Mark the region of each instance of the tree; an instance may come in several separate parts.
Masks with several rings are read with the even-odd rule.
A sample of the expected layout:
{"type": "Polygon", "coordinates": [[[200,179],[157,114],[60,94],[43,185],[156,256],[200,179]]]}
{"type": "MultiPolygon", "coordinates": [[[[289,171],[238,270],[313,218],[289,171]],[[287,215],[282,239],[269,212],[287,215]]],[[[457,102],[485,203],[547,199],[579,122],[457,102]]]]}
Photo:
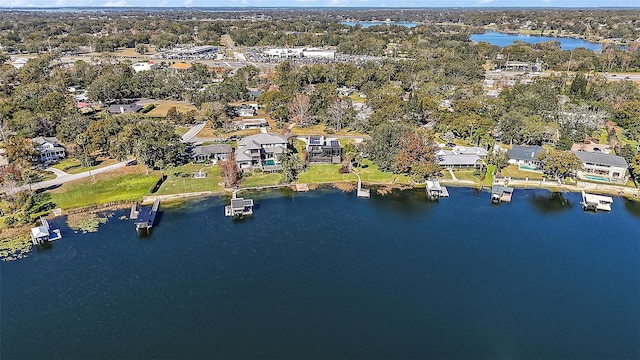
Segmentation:
{"type": "Polygon", "coordinates": [[[235,155],[232,150],[226,160],[222,160],[218,163],[221,170],[225,184],[225,188],[230,188],[234,187],[237,183],[238,179],[238,168],[237,163],[235,160],[235,155]]]}
{"type": "Polygon", "coordinates": [[[313,117],[311,113],[311,108],[310,99],[307,95],[300,93],[296,93],[289,103],[288,106],[289,113],[289,117],[292,122],[304,127],[310,125],[313,121],[313,117]]]}
{"type": "Polygon", "coordinates": [[[28,168],[37,161],[38,153],[34,146],[33,142],[21,136],[16,135],[9,138],[3,142],[3,146],[6,151],[7,158],[9,162],[18,164],[24,168],[28,168]]]}
{"type": "Polygon", "coordinates": [[[581,161],[574,153],[569,151],[547,150],[542,150],[535,159],[543,163],[543,169],[544,173],[557,180],[559,180],[567,176],[576,174],[574,173],[584,167],[581,161]]]}
{"type": "Polygon", "coordinates": [[[372,130],[370,139],[364,141],[364,151],[375,164],[383,171],[394,171],[395,167],[396,157],[399,151],[399,147],[400,139],[404,134],[413,132],[413,128],[406,124],[396,122],[394,123],[384,123],[377,126],[372,130]]]}
{"type": "Polygon", "coordinates": [[[433,131],[421,129],[414,132],[406,132],[399,138],[398,151],[395,157],[394,167],[396,172],[400,173],[411,174],[417,180],[421,181],[436,174],[441,170],[438,165],[437,158],[435,154],[437,147],[435,143],[433,131]]]}
{"type": "Polygon", "coordinates": [[[635,155],[637,156],[633,157],[630,163],[630,169],[632,174],[634,178],[634,180],[637,180],[640,175],[640,155],[635,155]]]}
{"type": "Polygon", "coordinates": [[[355,113],[351,104],[351,100],[346,100],[336,97],[332,101],[327,110],[327,124],[333,128],[337,131],[339,131],[344,127],[349,126],[353,121],[355,117],[355,113]]]}
{"type": "Polygon", "coordinates": [[[509,157],[508,153],[506,151],[498,150],[493,150],[487,157],[487,163],[496,167],[496,172],[499,174],[503,168],[504,168],[508,165],[509,157]]]}
{"type": "Polygon", "coordinates": [[[298,174],[304,169],[305,165],[302,159],[296,154],[289,152],[280,155],[279,159],[281,163],[282,167],[283,183],[289,183],[294,182],[297,178],[298,174]]]}

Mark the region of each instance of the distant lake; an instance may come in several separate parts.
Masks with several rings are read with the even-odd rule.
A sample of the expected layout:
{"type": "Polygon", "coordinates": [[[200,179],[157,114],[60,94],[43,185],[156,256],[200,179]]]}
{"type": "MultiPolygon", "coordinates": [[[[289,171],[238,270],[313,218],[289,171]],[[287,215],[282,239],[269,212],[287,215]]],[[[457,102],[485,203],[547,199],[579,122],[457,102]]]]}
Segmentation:
{"type": "Polygon", "coordinates": [[[470,38],[472,41],[479,42],[485,42],[502,47],[512,45],[514,41],[519,41],[534,44],[543,42],[554,41],[560,42],[562,50],[571,50],[582,47],[593,51],[600,50],[602,46],[602,44],[585,41],[581,39],[556,37],[538,36],[532,36],[520,34],[510,34],[490,31],[482,34],[472,34],[470,38]]]}
{"type": "Polygon", "coordinates": [[[356,24],[360,24],[363,28],[367,28],[372,26],[383,25],[392,25],[408,27],[414,27],[418,25],[417,23],[409,22],[394,22],[372,21],[363,21],[359,22],[347,21],[342,21],[344,22],[340,22],[340,24],[351,26],[355,26],[356,24]]]}
{"type": "Polygon", "coordinates": [[[429,203],[423,190],[398,191],[365,199],[327,188],[303,194],[287,191],[240,193],[259,204],[254,217],[236,222],[222,214],[227,199],[212,197],[163,208],[150,236],[137,237],[132,221],[119,219],[130,211],[119,210],[95,233],[75,234],[58,221],[65,237],[46,250],[34,251],[24,260],[0,263],[0,359],[303,359],[426,359],[430,358],[519,359],[640,359],[640,204],[615,197],[612,212],[584,213],[579,193],[555,194],[545,190],[515,190],[512,204],[491,205],[490,193],[464,188],[449,188],[452,197],[429,203]]]}

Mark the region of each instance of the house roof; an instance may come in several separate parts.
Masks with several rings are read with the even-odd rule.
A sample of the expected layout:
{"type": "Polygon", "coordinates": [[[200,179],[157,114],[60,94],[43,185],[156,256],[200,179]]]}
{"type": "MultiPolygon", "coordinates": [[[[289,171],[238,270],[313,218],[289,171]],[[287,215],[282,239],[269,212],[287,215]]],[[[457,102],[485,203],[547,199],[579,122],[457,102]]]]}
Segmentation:
{"type": "Polygon", "coordinates": [[[465,155],[457,154],[450,154],[444,153],[446,154],[439,154],[438,157],[439,161],[439,165],[446,166],[473,166],[477,164],[481,159],[478,155],[472,154],[463,154],[465,155]]]}
{"type": "Polygon", "coordinates": [[[599,152],[574,151],[573,153],[584,163],[597,164],[595,165],[613,166],[625,168],[629,166],[625,159],[621,157],[616,155],[612,155],[599,152]]]}
{"type": "Polygon", "coordinates": [[[170,66],[170,68],[182,70],[186,70],[191,68],[192,67],[191,64],[183,63],[184,62],[179,62],[170,66]]]}
{"type": "Polygon", "coordinates": [[[119,113],[136,113],[142,109],[142,106],[134,103],[135,104],[115,104],[110,106],[109,109],[110,113],[118,114],[119,113]]]}
{"type": "Polygon", "coordinates": [[[513,145],[512,149],[508,150],[508,154],[510,159],[519,160],[525,160],[534,161],[539,153],[544,149],[540,146],[525,146],[513,145]]]}
{"type": "Polygon", "coordinates": [[[236,198],[235,199],[231,199],[231,208],[235,210],[240,210],[247,206],[253,206],[254,204],[252,199],[236,198]]]}
{"type": "Polygon", "coordinates": [[[41,136],[34,138],[31,140],[39,146],[41,146],[48,143],[51,144],[57,145],[58,143],[58,141],[56,137],[46,137],[41,136]]]}
{"type": "Polygon", "coordinates": [[[213,154],[229,154],[232,150],[231,146],[227,144],[215,144],[211,145],[201,146],[196,146],[193,150],[192,156],[204,155],[209,156],[213,154]]]}
{"type": "Polygon", "coordinates": [[[283,137],[278,135],[267,133],[259,133],[259,134],[248,136],[238,141],[238,146],[249,146],[253,142],[258,145],[263,146],[263,145],[278,144],[286,144],[287,140],[283,137]]]}

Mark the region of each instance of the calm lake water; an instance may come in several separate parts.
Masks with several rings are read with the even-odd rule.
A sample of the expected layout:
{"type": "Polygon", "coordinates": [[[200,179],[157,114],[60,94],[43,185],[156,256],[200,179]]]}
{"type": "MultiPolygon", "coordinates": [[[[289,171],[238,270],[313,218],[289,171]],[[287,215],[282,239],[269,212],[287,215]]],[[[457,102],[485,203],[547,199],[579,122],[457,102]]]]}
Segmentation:
{"type": "Polygon", "coordinates": [[[134,359],[236,358],[640,358],[640,205],[616,197],[611,213],[584,213],[578,194],[553,195],[545,190],[515,190],[513,204],[491,205],[488,192],[452,188],[450,198],[429,204],[423,191],[407,191],[364,199],[328,189],[302,194],[271,192],[253,196],[259,206],[253,218],[237,222],[223,216],[224,199],[210,198],[164,209],[150,237],[137,237],[132,222],[117,219],[127,211],[117,212],[97,233],[75,234],[63,228],[66,237],[47,250],[35,251],[27,259],[0,264],[1,276],[0,358],[55,358],[59,359],[124,358],[134,359]]]}
{"type": "Polygon", "coordinates": [[[389,23],[380,21],[363,21],[359,22],[347,21],[342,21],[344,22],[340,22],[340,24],[351,26],[355,26],[356,24],[360,24],[363,28],[367,28],[372,26],[383,25],[394,25],[399,26],[410,27],[409,28],[417,26],[417,23],[409,22],[393,22],[389,23]]]}
{"type": "Polygon", "coordinates": [[[561,49],[566,50],[572,50],[578,48],[584,48],[595,51],[601,49],[602,45],[598,43],[588,42],[580,39],[539,36],[532,36],[520,34],[509,34],[497,32],[486,32],[482,34],[472,34],[470,37],[471,40],[477,42],[483,41],[497,46],[504,47],[513,44],[513,42],[518,41],[535,44],[538,43],[552,41],[558,41],[561,45],[561,49]]]}

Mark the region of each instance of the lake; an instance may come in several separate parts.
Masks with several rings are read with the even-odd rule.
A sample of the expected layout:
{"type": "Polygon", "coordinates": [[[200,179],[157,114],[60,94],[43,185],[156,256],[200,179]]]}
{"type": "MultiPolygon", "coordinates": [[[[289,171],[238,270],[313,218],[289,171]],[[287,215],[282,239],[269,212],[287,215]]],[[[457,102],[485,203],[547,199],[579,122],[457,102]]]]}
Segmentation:
{"type": "Polygon", "coordinates": [[[566,50],[571,50],[582,47],[594,51],[601,50],[602,44],[585,41],[581,39],[540,36],[532,36],[521,34],[510,34],[490,31],[482,34],[472,34],[470,37],[471,40],[477,42],[485,42],[502,47],[512,45],[514,41],[519,41],[533,44],[551,41],[558,41],[561,45],[561,49],[566,50]]]}
{"type": "Polygon", "coordinates": [[[385,25],[392,25],[408,27],[410,28],[418,25],[417,23],[409,22],[394,22],[372,21],[362,21],[358,22],[350,21],[343,21],[339,23],[341,24],[351,26],[355,26],[356,24],[360,24],[363,28],[367,28],[372,26],[385,25]]]}
{"type": "Polygon", "coordinates": [[[1,359],[46,358],[58,359],[123,358],[147,359],[251,358],[640,358],[640,204],[615,197],[612,213],[587,213],[580,208],[580,194],[553,194],[545,190],[515,190],[512,204],[491,205],[489,193],[462,188],[450,188],[451,197],[430,204],[422,190],[404,191],[365,199],[333,190],[318,190],[303,194],[275,191],[251,195],[259,205],[253,217],[238,222],[223,216],[224,198],[206,198],[163,209],[150,236],[138,237],[130,220],[118,220],[129,211],[118,211],[96,233],[76,234],[63,227],[64,237],[47,250],[33,251],[27,259],[1,263],[0,321],[1,359]]]}

